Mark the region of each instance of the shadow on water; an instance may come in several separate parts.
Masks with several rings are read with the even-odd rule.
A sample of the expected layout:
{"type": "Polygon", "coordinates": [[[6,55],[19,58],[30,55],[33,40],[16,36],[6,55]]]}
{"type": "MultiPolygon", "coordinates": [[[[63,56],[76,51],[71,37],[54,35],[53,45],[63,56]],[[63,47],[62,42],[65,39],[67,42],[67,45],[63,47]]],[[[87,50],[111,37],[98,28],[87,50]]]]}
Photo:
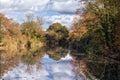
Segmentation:
{"type": "Polygon", "coordinates": [[[91,55],[93,56],[89,55],[85,55],[81,53],[81,54],[79,53],[75,54],[77,53],[72,53],[70,54],[76,58],[74,58],[76,61],[80,66],[80,67],[84,67],[82,68],[84,73],[92,80],[98,79],[99,80],[120,80],[120,61],[115,60],[107,58],[101,57],[103,56],[91,55]]]}

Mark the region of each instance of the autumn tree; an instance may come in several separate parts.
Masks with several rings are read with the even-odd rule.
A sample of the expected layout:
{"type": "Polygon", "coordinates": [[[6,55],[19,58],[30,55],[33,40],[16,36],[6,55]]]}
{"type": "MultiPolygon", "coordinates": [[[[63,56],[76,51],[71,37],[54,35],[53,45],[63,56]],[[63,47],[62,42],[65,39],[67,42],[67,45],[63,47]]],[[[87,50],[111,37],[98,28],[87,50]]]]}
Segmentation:
{"type": "MultiPolygon", "coordinates": [[[[9,40],[5,38],[9,38],[7,37],[12,38],[16,39],[15,38],[17,39],[17,37],[20,33],[21,34],[19,27],[18,28],[19,24],[17,22],[12,19],[5,17],[1,12],[0,15],[0,35],[2,39],[4,39],[6,40],[2,40],[2,41],[9,40]]],[[[6,43],[6,42],[5,41],[5,43],[6,43]]]]}
{"type": "Polygon", "coordinates": [[[24,36],[26,36],[26,39],[27,41],[25,45],[27,49],[35,49],[39,48],[44,45],[45,41],[45,33],[42,28],[42,22],[43,24],[42,18],[38,17],[35,18],[33,14],[27,14],[26,17],[25,21],[21,24],[21,31],[24,36]]]}
{"type": "Polygon", "coordinates": [[[31,14],[27,14],[26,17],[26,21],[21,24],[22,30],[22,34],[26,35],[30,40],[32,38],[37,39],[41,41],[43,40],[45,35],[43,30],[42,29],[42,23],[43,23],[41,18],[39,17],[38,16],[36,20],[34,20],[34,16],[31,14]]]}
{"type": "Polygon", "coordinates": [[[2,21],[2,18],[0,16],[0,41],[1,43],[2,35],[2,29],[1,31],[2,26],[1,28],[2,24],[1,25],[2,21]]]}
{"type": "Polygon", "coordinates": [[[18,51],[18,49],[24,48],[21,46],[24,46],[23,42],[24,44],[23,38],[24,38],[21,33],[19,25],[19,23],[18,23],[14,20],[10,18],[8,18],[2,14],[0,12],[0,20],[1,18],[0,22],[1,26],[0,25],[1,29],[0,27],[1,30],[0,31],[2,32],[1,36],[2,34],[2,41],[1,39],[3,46],[2,45],[3,48],[1,49],[4,49],[10,52],[11,50],[11,52],[14,51],[18,51]]]}
{"type": "Polygon", "coordinates": [[[47,30],[47,33],[46,37],[47,35],[48,45],[54,45],[52,46],[58,45],[63,47],[67,47],[68,46],[68,42],[69,32],[67,28],[65,27],[67,26],[63,26],[59,23],[55,23],[51,24],[47,30]]]}
{"type": "MultiPolygon", "coordinates": [[[[92,39],[89,39],[89,46],[90,44],[89,49],[91,46],[92,50],[95,50],[100,53],[111,53],[120,51],[119,44],[118,44],[120,40],[119,39],[118,34],[119,36],[119,25],[116,24],[119,24],[119,20],[118,16],[120,16],[119,13],[120,10],[119,5],[120,7],[119,2],[118,0],[90,0],[92,1],[88,0],[82,0],[85,4],[85,6],[83,10],[84,10],[84,13],[82,13],[82,20],[78,21],[79,25],[77,28],[82,26],[86,26],[87,29],[87,33],[86,34],[92,39]]],[[[84,37],[83,35],[82,40],[84,37]]]]}
{"type": "Polygon", "coordinates": [[[20,31],[18,27],[19,25],[17,22],[12,19],[10,19],[6,17],[2,14],[0,12],[0,20],[2,32],[3,30],[5,34],[8,35],[13,36],[21,33],[20,32],[20,31]]]}

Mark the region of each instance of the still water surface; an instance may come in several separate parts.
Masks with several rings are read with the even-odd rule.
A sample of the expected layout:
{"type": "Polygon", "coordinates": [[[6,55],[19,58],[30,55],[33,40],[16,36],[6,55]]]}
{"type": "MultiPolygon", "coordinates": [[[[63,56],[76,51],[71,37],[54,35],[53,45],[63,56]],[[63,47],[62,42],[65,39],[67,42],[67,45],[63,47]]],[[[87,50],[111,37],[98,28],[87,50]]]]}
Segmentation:
{"type": "Polygon", "coordinates": [[[59,60],[53,60],[53,59],[48,56],[50,55],[45,54],[38,62],[33,65],[24,64],[21,60],[18,65],[14,67],[13,67],[5,73],[4,74],[2,77],[3,80],[88,80],[84,73],[81,70],[80,74],[81,72],[81,76],[78,76],[76,72],[75,72],[77,68],[78,67],[76,67],[71,63],[72,59],[72,57],[68,54],[64,57],[63,57],[59,60]]]}
{"type": "MultiPolygon", "coordinates": [[[[94,56],[87,56],[83,55],[79,56],[79,55],[77,57],[74,55],[70,55],[68,50],[59,50],[55,49],[57,50],[50,50],[46,52],[39,50],[31,51],[19,52],[19,54],[14,53],[0,53],[0,80],[120,80],[120,65],[118,60],[116,64],[116,62],[108,61],[99,56],[98,57],[94,56]]],[[[79,54],[81,53],[72,53],[75,54],[79,54]]]]}

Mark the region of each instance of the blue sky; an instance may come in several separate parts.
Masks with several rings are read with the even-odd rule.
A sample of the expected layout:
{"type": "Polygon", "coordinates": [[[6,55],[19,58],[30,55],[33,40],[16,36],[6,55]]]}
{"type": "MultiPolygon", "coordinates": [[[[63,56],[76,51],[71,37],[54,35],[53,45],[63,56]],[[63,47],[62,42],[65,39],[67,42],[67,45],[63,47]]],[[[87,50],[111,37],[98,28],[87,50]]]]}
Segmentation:
{"type": "Polygon", "coordinates": [[[64,25],[68,27],[68,29],[71,25],[73,21],[73,19],[75,16],[76,8],[77,10],[79,6],[78,1],[79,0],[0,0],[0,13],[6,14],[4,15],[10,18],[14,18],[12,19],[19,21],[17,22],[22,22],[24,19],[25,14],[30,13],[34,14],[34,16],[38,16],[42,17],[42,18],[44,22],[43,27],[44,29],[48,28],[49,25],[56,22],[59,22],[64,25]]]}

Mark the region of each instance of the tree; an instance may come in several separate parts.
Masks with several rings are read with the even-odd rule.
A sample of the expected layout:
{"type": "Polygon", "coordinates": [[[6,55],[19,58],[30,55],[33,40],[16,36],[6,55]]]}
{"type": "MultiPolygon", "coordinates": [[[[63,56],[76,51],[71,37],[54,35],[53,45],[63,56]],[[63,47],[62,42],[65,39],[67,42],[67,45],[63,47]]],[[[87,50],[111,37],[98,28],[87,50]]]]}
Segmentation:
{"type": "Polygon", "coordinates": [[[6,17],[2,14],[0,12],[0,22],[1,26],[0,26],[3,32],[7,35],[13,36],[21,33],[20,32],[20,31],[18,27],[19,25],[17,22],[12,19],[10,19],[6,17]]]}
{"type": "Polygon", "coordinates": [[[2,29],[2,24],[1,24],[2,22],[2,18],[0,16],[0,43],[2,39],[2,32],[1,27],[2,29]]]}
{"type": "Polygon", "coordinates": [[[26,21],[21,24],[22,29],[22,33],[28,37],[30,40],[32,38],[37,39],[43,41],[45,35],[43,29],[42,31],[42,26],[41,28],[43,21],[42,23],[42,19],[39,17],[38,16],[36,22],[33,18],[35,17],[31,14],[27,14],[26,17],[26,21]]]}
{"type": "MultiPolygon", "coordinates": [[[[120,41],[118,36],[119,32],[119,26],[117,24],[119,23],[118,16],[120,16],[119,13],[120,9],[120,5],[118,0],[90,0],[92,1],[86,0],[81,0],[84,1],[85,5],[86,5],[84,9],[84,13],[82,17],[83,17],[82,21],[78,22],[81,24],[86,26],[88,30],[87,32],[90,37],[91,35],[92,40],[90,42],[95,44],[96,46],[93,48],[97,47],[97,49],[101,51],[103,53],[111,53],[115,52],[120,51],[120,48],[118,48],[119,45],[115,46],[116,42],[119,43],[119,41],[120,41]],[[115,37],[116,35],[116,39],[115,37]],[[100,46],[97,46],[98,45],[100,46]]],[[[80,24],[79,28],[81,26],[80,24]]]]}
{"type": "MultiPolygon", "coordinates": [[[[73,48],[77,49],[78,50],[82,49],[82,52],[87,52],[91,51],[95,53],[110,53],[119,52],[120,50],[120,44],[119,46],[120,40],[120,36],[119,38],[120,30],[119,32],[120,26],[118,25],[120,22],[120,18],[119,20],[120,12],[120,5],[118,0],[80,0],[83,1],[85,3],[85,7],[81,10],[83,10],[82,13],[77,13],[77,15],[81,15],[82,18],[76,23],[76,21],[73,25],[74,29],[72,33],[71,34],[72,44],[73,48]]],[[[79,8],[78,10],[80,10],[79,8]]]]}
{"type": "Polygon", "coordinates": [[[25,45],[25,47],[29,50],[30,49],[34,49],[39,48],[45,44],[45,33],[42,28],[42,22],[43,24],[42,20],[43,19],[39,17],[35,18],[34,17],[32,14],[28,14],[26,15],[26,19],[21,25],[21,30],[22,34],[26,37],[26,41],[27,41],[25,45]]]}
{"type": "Polygon", "coordinates": [[[67,26],[63,26],[59,23],[55,23],[51,24],[47,30],[47,34],[46,37],[47,35],[48,45],[53,45],[53,46],[57,45],[58,47],[58,45],[63,47],[67,47],[68,46],[68,42],[69,32],[67,28],[65,27],[67,26]]]}

